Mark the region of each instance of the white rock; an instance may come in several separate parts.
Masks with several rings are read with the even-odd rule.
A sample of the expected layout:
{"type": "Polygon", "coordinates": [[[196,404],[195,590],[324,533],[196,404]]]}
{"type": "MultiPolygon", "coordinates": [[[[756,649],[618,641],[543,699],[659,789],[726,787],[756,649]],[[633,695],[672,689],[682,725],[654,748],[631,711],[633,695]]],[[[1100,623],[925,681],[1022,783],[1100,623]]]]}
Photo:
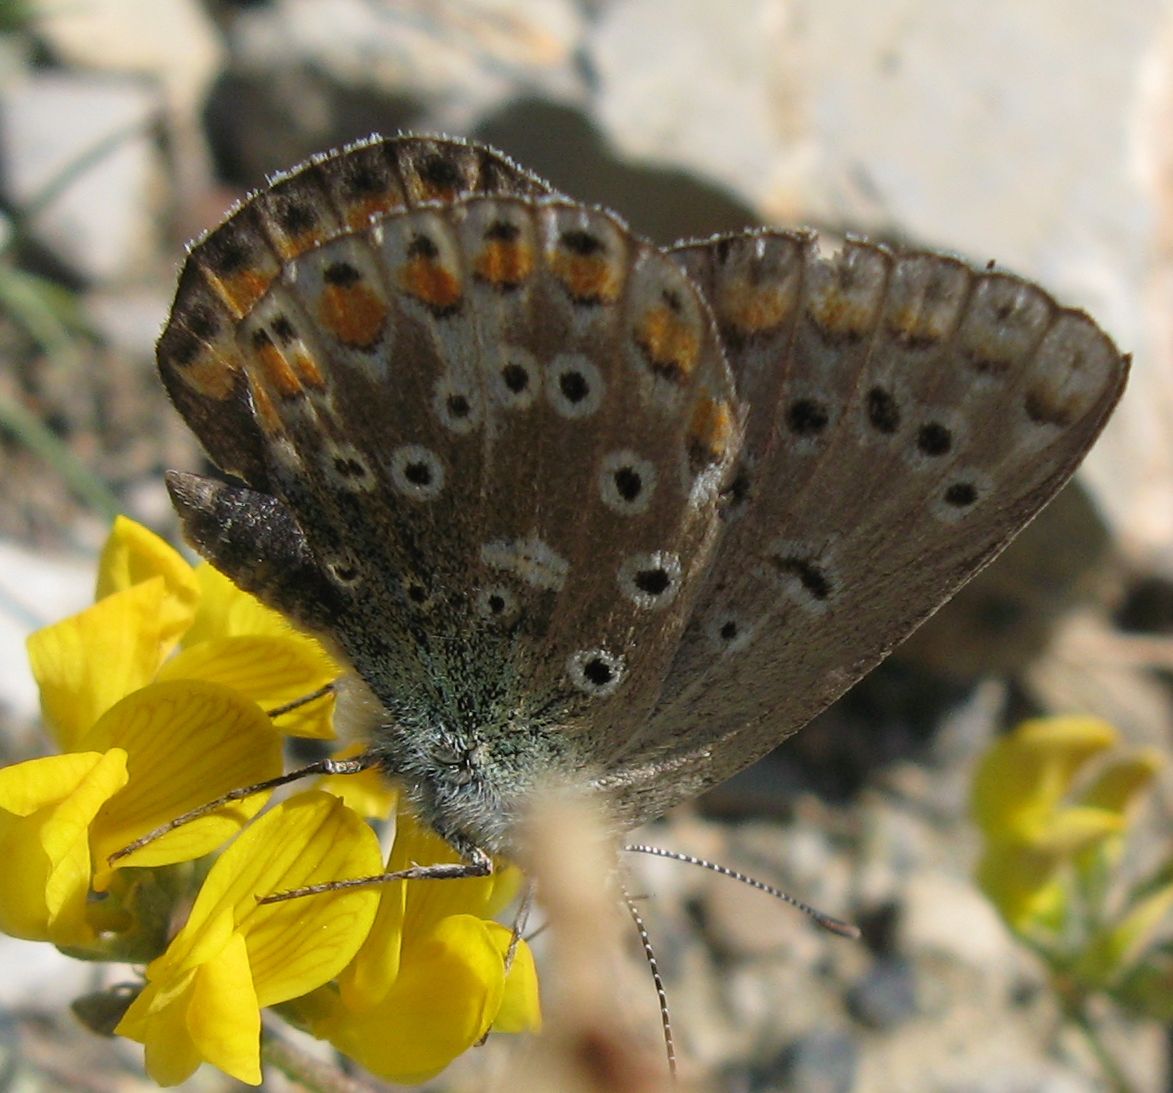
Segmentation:
{"type": "Polygon", "coordinates": [[[1031,959],[1024,950],[1017,947],[989,901],[972,885],[942,872],[923,870],[911,876],[904,888],[898,950],[915,955],[935,954],[959,961],[977,969],[1013,971],[1017,963],[1031,959]]]}
{"type": "Polygon", "coordinates": [[[163,87],[167,101],[172,110],[193,112],[199,109],[211,81],[217,76],[224,62],[224,51],[215,28],[198,0],[88,0],[80,4],[44,4],[37,20],[37,31],[50,43],[58,57],[84,69],[146,75],[163,87]]]}
{"type": "Polygon", "coordinates": [[[605,7],[588,47],[591,65],[601,78],[596,114],[608,138],[633,157],[681,165],[725,184],[776,223],[807,221],[891,234],[990,260],[1041,281],[1066,303],[1087,308],[1138,362],[1129,392],[1083,474],[1117,533],[1141,561],[1173,570],[1173,369],[1173,323],[1167,301],[1173,272],[1166,258],[1173,220],[1167,182],[1173,155],[1173,16],[1164,0],[1142,0],[1130,5],[1080,5],[1077,18],[1064,0],[1020,4],[1014,0],[906,0],[866,5],[848,0],[631,0],[605,7]]]}
{"type": "Polygon", "coordinates": [[[157,191],[157,161],[149,126],[157,110],[156,96],[138,80],[83,75],[36,75],[9,87],[0,105],[0,156],[8,166],[7,181],[11,201],[26,208],[61,187],[31,219],[30,230],[64,262],[90,279],[99,280],[130,276],[140,271],[150,253],[153,229],[152,200],[157,191]]]}

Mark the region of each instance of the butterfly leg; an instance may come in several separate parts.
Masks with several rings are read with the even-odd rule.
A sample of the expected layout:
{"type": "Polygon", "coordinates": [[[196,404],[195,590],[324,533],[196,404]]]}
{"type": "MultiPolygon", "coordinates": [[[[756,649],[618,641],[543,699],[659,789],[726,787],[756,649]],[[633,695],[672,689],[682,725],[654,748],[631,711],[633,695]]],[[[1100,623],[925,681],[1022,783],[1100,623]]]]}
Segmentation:
{"type": "Polygon", "coordinates": [[[492,858],[482,849],[471,844],[466,847],[458,845],[456,849],[465,857],[464,861],[453,863],[438,863],[430,865],[414,865],[405,869],[363,877],[324,882],[276,893],[259,899],[259,904],[270,904],[321,893],[382,884],[398,880],[426,880],[463,879],[488,876],[493,873],[492,858]]]}
{"type": "Polygon", "coordinates": [[[110,855],[107,861],[110,865],[176,829],[239,800],[280,787],[303,778],[315,775],[352,774],[359,773],[378,763],[378,758],[372,753],[366,752],[356,757],[345,760],[326,758],[277,777],[235,789],[205,804],[180,815],[147,833],[110,855]]]}

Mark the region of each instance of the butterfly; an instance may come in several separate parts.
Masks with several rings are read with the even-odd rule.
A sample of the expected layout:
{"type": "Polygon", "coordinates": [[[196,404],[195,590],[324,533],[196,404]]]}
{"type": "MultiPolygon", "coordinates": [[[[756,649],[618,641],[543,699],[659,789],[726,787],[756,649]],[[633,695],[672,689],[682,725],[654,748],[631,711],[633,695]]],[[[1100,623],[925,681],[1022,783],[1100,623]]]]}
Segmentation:
{"type": "Polygon", "coordinates": [[[240,587],[330,642],[382,706],[364,759],[401,781],[415,810],[474,867],[517,850],[517,831],[536,792],[566,784],[596,797],[617,831],[636,825],[730,777],[784,740],[864,675],[1003,548],[1069,478],[1104,426],[1125,385],[1129,363],[1094,322],[1024,279],[932,251],[898,250],[854,238],[829,254],[809,231],[750,230],[662,248],[640,238],[611,212],[571,200],[494,149],[444,136],[365,140],[279,176],[190,249],[157,356],[172,402],[229,480],[171,471],[167,483],[189,541],[240,587]]]}

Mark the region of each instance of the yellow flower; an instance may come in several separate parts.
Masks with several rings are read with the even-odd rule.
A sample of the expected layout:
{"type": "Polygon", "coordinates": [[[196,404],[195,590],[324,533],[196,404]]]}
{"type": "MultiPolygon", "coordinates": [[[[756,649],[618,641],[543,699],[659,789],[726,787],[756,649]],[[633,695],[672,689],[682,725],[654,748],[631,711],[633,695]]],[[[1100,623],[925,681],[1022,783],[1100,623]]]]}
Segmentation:
{"type": "Polygon", "coordinates": [[[1081,792],[1075,791],[1076,781],[1090,759],[1116,744],[1117,734],[1111,725],[1093,718],[1063,717],[1026,721],[988,750],[975,776],[971,802],[973,815],[985,835],[986,845],[978,871],[979,883],[1012,927],[1025,933],[1033,927],[1056,931],[1071,906],[1073,868],[1093,854],[1110,849],[1126,826],[1126,810],[1151,779],[1155,768],[1146,757],[1125,757],[1104,768],[1097,781],[1081,792]]]}
{"type": "MultiPolygon", "coordinates": [[[[134,522],[119,516],[100,560],[96,604],[82,612],[32,634],[28,642],[30,660],[40,691],[44,716],[62,751],[74,750],[81,735],[119,700],[154,681],[196,679],[222,684],[267,710],[287,704],[331,683],[342,672],[317,641],[294,630],[281,616],[239,590],[205,562],[193,568],[164,541],[134,522]]],[[[281,717],[283,733],[332,739],[332,694],[281,717]]]]}
{"type": "MultiPolygon", "coordinates": [[[[384,872],[378,842],[362,817],[384,819],[395,809],[396,793],[373,768],[356,777],[321,779],[322,789],[299,793],[254,821],[269,795],[252,795],[196,820],[173,826],[175,818],[233,790],[275,777],[283,770],[282,732],[326,738],[332,736],[333,681],[341,671],[317,644],[204,564],[191,569],[176,552],[140,526],[119,519],[101,559],[97,604],[30,637],[29,650],[46,720],[63,753],[0,770],[0,846],[10,867],[0,873],[0,929],[17,936],[49,940],[82,957],[148,964],[145,984],[116,1031],[145,1044],[147,1069],[163,1085],[181,1081],[205,1060],[244,1082],[260,1081],[261,1009],[276,1006],[379,1073],[413,1081],[436,1073],[490,1030],[517,1031],[538,1026],[537,979],[529,948],[520,943],[508,975],[504,965],[511,931],[490,920],[517,892],[515,871],[464,881],[400,883],[324,892],[266,906],[257,899],[290,888],[384,872]],[[110,858],[143,835],[172,824],[165,834],[112,862],[110,858]],[[193,864],[235,837],[194,892],[207,865],[193,864]]],[[[450,847],[402,813],[387,869],[457,859],[450,847]]]]}
{"type": "MultiPolygon", "coordinates": [[[[105,891],[112,880],[108,856],[148,832],[226,792],[280,774],[283,744],[264,711],[337,676],[338,670],[318,646],[204,566],[194,572],[167,544],[133,522],[120,518],[102,555],[96,605],[30,636],[28,648],[46,719],[66,755],[14,765],[2,772],[4,792],[0,794],[0,830],[26,867],[9,871],[0,883],[0,920],[21,936],[75,946],[94,942],[98,920],[109,929],[112,905],[87,905],[88,890],[105,891]],[[166,660],[182,641],[184,650],[166,660]]],[[[179,829],[119,861],[114,868],[170,864],[199,858],[225,842],[265,804],[266,795],[257,795],[179,829]]],[[[329,703],[320,703],[295,726],[316,735],[329,735],[329,703]]]]}
{"type": "MultiPolygon", "coordinates": [[[[313,1032],[377,1075],[401,1083],[426,1081],[493,1029],[506,1033],[535,1029],[540,1025],[536,971],[528,945],[520,941],[507,976],[504,963],[512,931],[485,918],[503,909],[516,894],[520,875],[509,867],[488,877],[460,880],[391,882],[381,887],[378,914],[362,950],[334,984],[299,1002],[297,1011],[313,1032]]],[[[416,862],[440,863],[459,860],[450,847],[401,811],[387,870],[396,871],[416,862]]]]}
{"type": "Polygon", "coordinates": [[[368,933],[378,900],[375,888],[357,888],[266,905],[258,903],[257,896],[337,879],[378,873],[382,858],[373,832],[337,798],[323,793],[303,793],[270,811],[245,831],[213,865],[186,923],[164,954],[147,966],[147,984],[115,1031],[145,1044],[147,1071],[162,1085],[178,1084],[206,1060],[241,1081],[260,1083],[260,1009],[309,992],[332,978],[349,962],[368,933]]]}
{"type": "Polygon", "coordinates": [[[94,931],[85,914],[92,866],[88,829],[103,805],[127,783],[126,754],[114,749],[107,753],[81,753],[47,757],[0,770],[0,852],[6,865],[0,872],[0,929],[13,936],[33,940],[52,940],[61,945],[81,945],[94,939],[94,931]]]}

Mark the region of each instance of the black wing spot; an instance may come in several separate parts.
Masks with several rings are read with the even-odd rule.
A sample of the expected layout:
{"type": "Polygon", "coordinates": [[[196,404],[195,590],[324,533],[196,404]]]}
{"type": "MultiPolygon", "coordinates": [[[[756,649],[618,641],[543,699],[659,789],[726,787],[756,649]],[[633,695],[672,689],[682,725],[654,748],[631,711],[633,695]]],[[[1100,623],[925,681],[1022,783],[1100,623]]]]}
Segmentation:
{"type": "Polygon", "coordinates": [[[219,275],[231,275],[239,272],[251,263],[252,249],[239,239],[227,234],[218,234],[211,237],[201,248],[201,256],[219,275]]]}
{"type": "Polygon", "coordinates": [[[403,472],[404,478],[412,484],[425,487],[431,484],[433,479],[432,470],[428,463],[421,461],[415,461],[405,464],[403,472]]]}
{"type": "Polygon", "coordinates": [[[515,224],[507,221],[499,220],[490,224],[483,233],[483,238],[487,240],[495,240],[505,242],[512,242],[517,239],[520,234],[520,228],[515,224]]]}
{"type": "Polygon", "coordinates": [[[283,346],[287,346],[297,338],[297,331],[290,319],[283,313],[274,318],[271,324],[272,331],[276,338],[283,346]]]}
{"type": "Polygon", "coordinates": [[[636,469],[630,466],[625,466],[617,469],[612,476],[619,496],[629,503],[633,502],[639,497],[643,487],[642,477],[636,469]]]}
{"type": "Polygon", "coordinates": [[[596,656],[586,660],[582,666],[582,672],[585,679],[596,687],[600,688],[605,686],[615,678],[614,667],[601,657],[596,656]]]}
{"type": "Polygon", "coordinates": [[[584,375],[576,370],[568,370],[559,375],[559,387],[563,395],[569,403],[576,404],[584,400],[590,393],[589,383],[584,375]]]}
{"type": "Polygon", "coordinates": [[[433,153],[424,157],[419,161],[418,170],[419,176],[432,187],[438,189],[458,189],[463,183],[463,178],[457,165],[448,157],[440,153],[433,153]]]}
{"type": "Polygon", "coordinates": [[[571,252],[581,256],[589,256],[605,251],[605,243],[592,233],[582,230],[568,230],[560,235],[560,244],[571,252]]]}
{"type": "Polygon", "coordinates": [[[422,258],[428,260],[434,260],[439,257],[439,249],[436,243],[430,236],[423,234],[416,234],[411,240],[406,249],[406,253],[409,258],[422,258]]]}
{"type": "Polygon", "coordinates": [[[528,388],[530,378],[528,370],[524,366],[514,363],[506,365],[501,372],[502,379],[508,389],[515,394],[519,394],[528,388]]]}
{"type": "Polygon", "coordinates": [[[920,427],[917,436],[917,446],[920,452],[926,455],[935,457],[947,454],[953,446],[953,437],[951,431],[945,426],[936,422],[932,422],[920,427]]]}
{"type": "Polygon", "coordinates": [[[810,436],[819,434],[826,428],[830,420],[828,411],[822,403],[812,399],[798,399],[791,403],[786,414],[786,420],[790,430],[798,436],[810,436]]]}
{"type": "Polygon", "coordinates": [[[807,593],[816,601],[824,602],[831,596],[832,584],[824,571],[808,559],[792,555],[775,554],[770,560],[780,575],[795,577],[807,593]]]}
{"type": "Polygon", "coordinates": [[[672,586],[672,578],[670,573],[662,566],[636,572],[634,579],[635,587],[645,594],[655,597],[663,595],[672,586]]]}
{"type": "Polygon", "coordinates": [[[291,200],[287,199],[278,203],[276,211],[276,217],[283,230],[291,236],[296,236],[311,230],[317,226],[319,218],[317,213],[309,202],[302,200],[291,200]]]}
{"type": "Polygon", "coordinates": [[[956,508],[966,508],[975,503],[978,497],[978,492],[976,486],[969,482],[957,482],[949,486],[944,493],[944,499],[947,504],[956,508]]]}
{"type": "Polygon", "coordinates": [[[346,262],[336,262],[326,267],[323,272],[323,280],[328,284],[344,288],[349,287],[363,280],[363,275],[356,267],[346,262]]]}
{"type": "Polygon", "coordinates": [[[896,432],[900,425],[901,415],[898,403],[890,392],[880,387],[874,387],[867,393],[867,417],[872,426],[879,432],[890,435],[896,432]]]}

